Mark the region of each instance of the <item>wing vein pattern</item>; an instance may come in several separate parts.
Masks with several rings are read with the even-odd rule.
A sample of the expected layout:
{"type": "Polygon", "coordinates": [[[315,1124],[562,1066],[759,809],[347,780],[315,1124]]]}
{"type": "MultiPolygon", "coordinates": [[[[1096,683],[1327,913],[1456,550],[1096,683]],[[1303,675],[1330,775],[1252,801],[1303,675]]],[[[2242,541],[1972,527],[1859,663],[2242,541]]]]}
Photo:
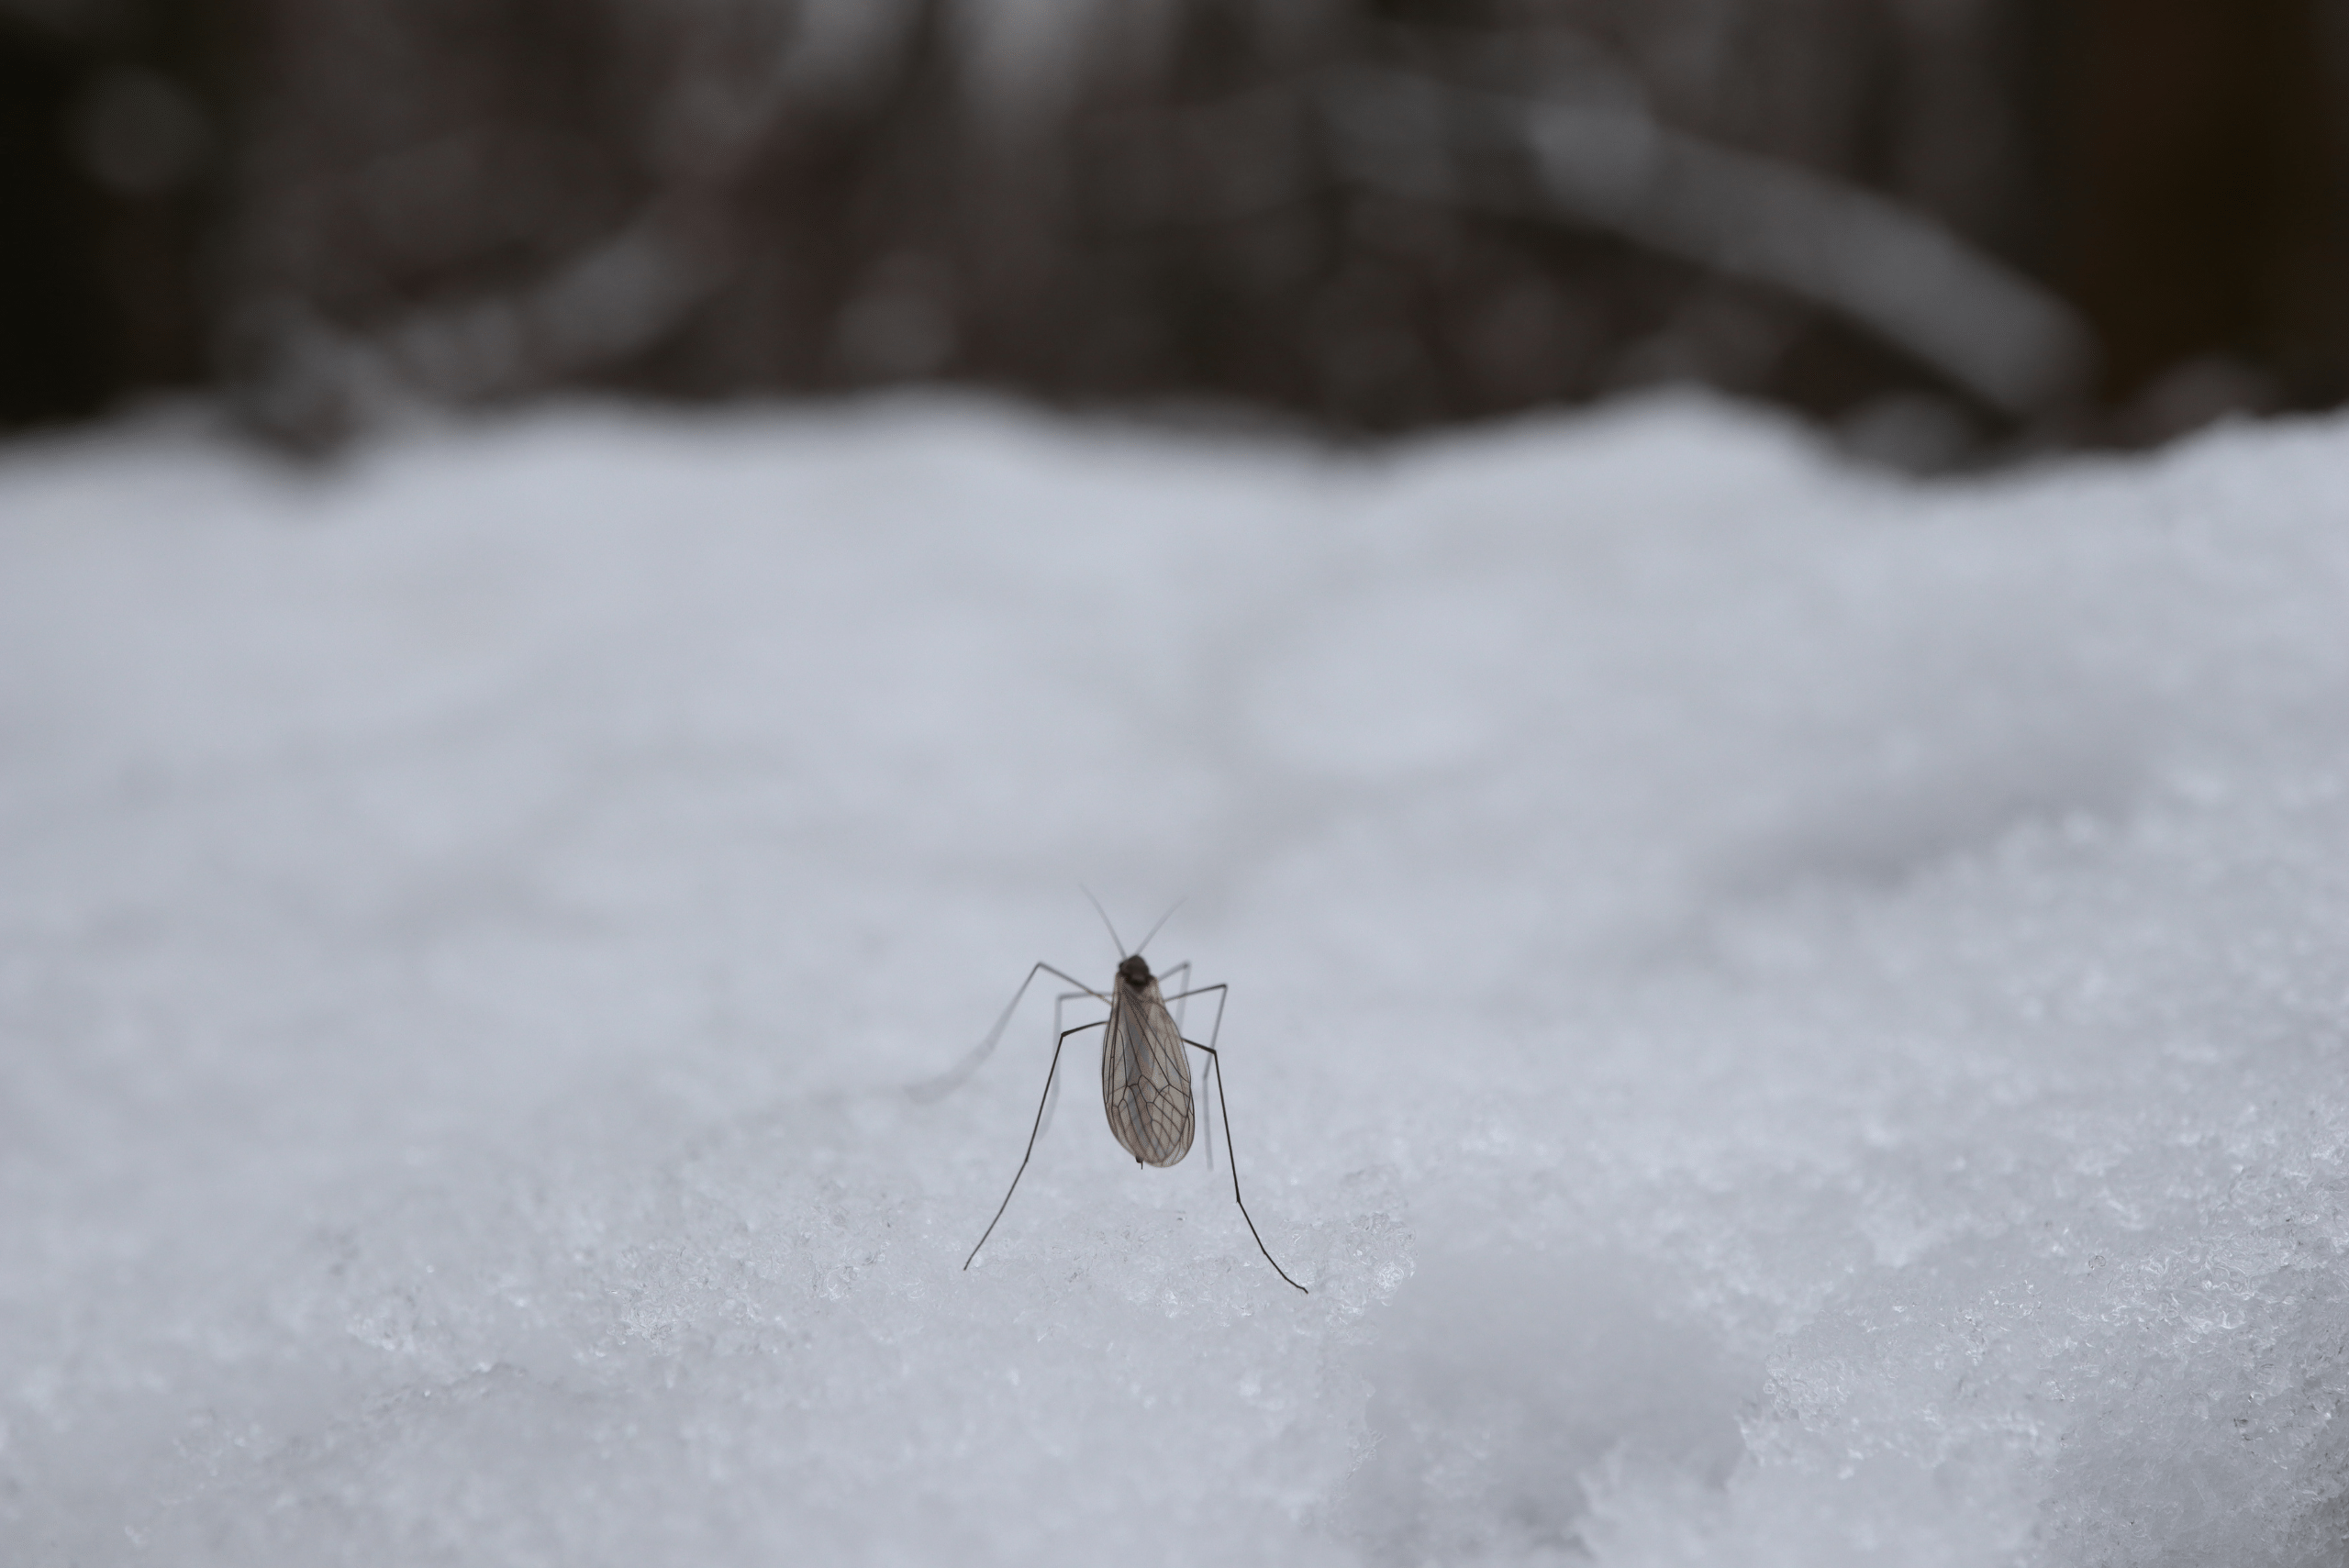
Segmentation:
{"type": "Polygon", "coordinates": [[[1142,986],[1118,984],[1103,1046],[1103,1093],[1108,1119],[1119,1142],[1140,1162],[1165,1168],[1182,1162],[1192,1146],[1195,1126],[1191,1075],[1182,1037],[1152,981],[1142,986]]]}

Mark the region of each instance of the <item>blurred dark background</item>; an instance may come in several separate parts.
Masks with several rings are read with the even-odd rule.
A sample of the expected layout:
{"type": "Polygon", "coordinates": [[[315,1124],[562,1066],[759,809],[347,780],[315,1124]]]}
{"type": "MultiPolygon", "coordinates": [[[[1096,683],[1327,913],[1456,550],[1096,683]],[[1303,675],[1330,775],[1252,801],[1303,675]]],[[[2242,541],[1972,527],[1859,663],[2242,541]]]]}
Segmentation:
{"type": "Polygon", "coordinates": [[[78,419],[170,389],[216,388],[256,431],[316,450],[402,404],[485,404],[582,385],[698,399],[940,380],[1008,387],[1058,402],[1196,412],[1253,408],[1343,432],[1386,432],[1687,380],[1798,407],[1869,454],[1922,469],[2058,444],[2147,445],[2230,412],[2326,407],[2349,395],[2349,0],[0,0],[0,427],[78,419]]]}

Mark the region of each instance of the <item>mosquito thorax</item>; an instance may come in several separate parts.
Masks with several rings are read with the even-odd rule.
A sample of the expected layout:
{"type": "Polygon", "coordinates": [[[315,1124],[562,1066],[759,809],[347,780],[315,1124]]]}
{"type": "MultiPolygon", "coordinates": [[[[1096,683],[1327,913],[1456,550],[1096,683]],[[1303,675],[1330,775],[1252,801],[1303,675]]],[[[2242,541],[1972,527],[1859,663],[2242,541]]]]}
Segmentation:
{"type": "Polygon", "coordinates": [[[1152,983],[1153,976],[1144,959],[1138,952],[1122,960],[1118,970],[1119,980],[1128,985],[1139,989],[1152,983]]]}

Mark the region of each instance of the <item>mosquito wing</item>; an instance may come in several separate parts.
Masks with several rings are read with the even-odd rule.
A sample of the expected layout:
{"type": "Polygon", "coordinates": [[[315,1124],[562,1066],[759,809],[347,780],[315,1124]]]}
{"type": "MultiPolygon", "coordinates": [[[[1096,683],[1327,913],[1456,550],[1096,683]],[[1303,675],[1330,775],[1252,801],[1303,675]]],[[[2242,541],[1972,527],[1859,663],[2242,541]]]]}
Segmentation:
{"type": "Polygon", "coordinates": [[[1184,1040],[1152,982],[1141,987],[1119,984],[1105,1035],[1103,1059],[1103,1093],[1108,1119],[1117,1140],[1137,1161],[1163,1168],[1184,1160],[1193,1143],[1195,1126],[1191,1077],[1184,1040]]]}

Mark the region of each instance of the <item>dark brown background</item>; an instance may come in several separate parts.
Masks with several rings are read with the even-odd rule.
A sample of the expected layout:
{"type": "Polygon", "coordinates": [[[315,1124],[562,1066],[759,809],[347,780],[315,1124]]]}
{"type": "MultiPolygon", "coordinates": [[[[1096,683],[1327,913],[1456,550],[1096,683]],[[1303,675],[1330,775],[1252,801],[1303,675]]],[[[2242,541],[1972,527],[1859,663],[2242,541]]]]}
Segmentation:
{"type": "Polygon", "coordinates": [[[1058,401],[1185,411],[1256,408],[1342,432],[1385,432],[1687,379],[1798,406],[1888,460],[1927,467],[2065,442],[2149,443],[2231,411],[2325,407],[2349,395],[2343,147],[2348,0],[0,0],[0,424],[82,418],[161,389],[217,386],[256,431],[319,449],[404,401],[480,404],[583,385],[699,398],[943,380],[1012,387],[1058,401]],[[2004,404],[1839,305],[1545,200],[1530,152],[1387,117],[1399,147],[1419,136],[1452,183],[1407,189],[1345,155],[1330,105],[1365,69],[1494,102],[1626,106],[1694,146],[1881,197],[2067,301],[2096,348],[2073,382],[2004,404]]]}

